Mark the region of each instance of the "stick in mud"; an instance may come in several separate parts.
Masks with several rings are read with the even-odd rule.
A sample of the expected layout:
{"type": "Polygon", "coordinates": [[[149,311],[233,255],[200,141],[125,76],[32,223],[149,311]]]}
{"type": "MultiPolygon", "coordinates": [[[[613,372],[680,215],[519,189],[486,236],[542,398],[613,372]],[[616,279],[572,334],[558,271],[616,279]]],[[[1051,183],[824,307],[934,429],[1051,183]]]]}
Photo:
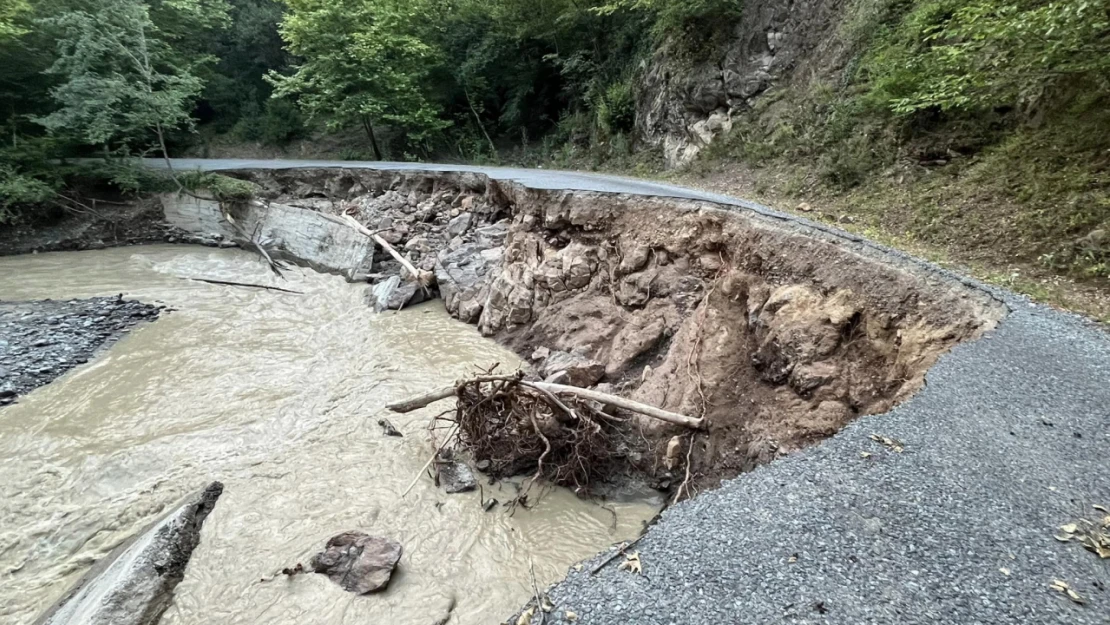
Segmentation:
{"type": "Polygon", "coordinates": [[[303,295],[303,292],[284,288],[257,284],[218,280],[196,277],[186,277],[183,279],[193,280],[218,285],[244,287],[276,291],[294,294],[303,295]]]}
{"type": "MultiPolygon", "coordinates": [[[[612,406],[678,425],[698,429],[705,429],[705,418],[696,418],[671,412],[632,400],[589,389],[543,382],[520,381],[522,385],[529,386],[543,392],[554,394],[566,394],[612,406]]],[[[455,396],[457,386],[469,383],[510,379],[503,377],[492,376],[463,381],[457,385],[429,392],[422,395],[388,405],[387,408],[394,412],[403,413],[410,412],[440,400],[455,396]]]]}

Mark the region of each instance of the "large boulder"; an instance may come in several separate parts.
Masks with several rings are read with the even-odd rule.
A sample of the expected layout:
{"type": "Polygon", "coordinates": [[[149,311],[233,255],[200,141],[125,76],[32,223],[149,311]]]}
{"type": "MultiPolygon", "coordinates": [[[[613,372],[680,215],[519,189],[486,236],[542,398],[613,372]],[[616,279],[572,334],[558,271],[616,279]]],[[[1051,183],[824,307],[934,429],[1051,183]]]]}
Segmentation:
{"type": "Polygon", "coordinates": [[[171,603],[174,589],[183,578],[186,566],[200,539],[201,527],[223,490],[222,483],[214,482],[203,491],[190,497],[170,513],[124,544],[99,563],[36,621],[35,625],[151,625],[158,622],[171,603]]]}
{"type": "Polygon", "coordinates": [[[314,572],[323,574],[347,591],[359,594],[371,593],[386,587],[402,554],[402,547],[398,542],[384,538],[371,536],[362,532],[353,531],[340,534],[330,539],[323,550],[312,558],[311,565],[314,572]]]}

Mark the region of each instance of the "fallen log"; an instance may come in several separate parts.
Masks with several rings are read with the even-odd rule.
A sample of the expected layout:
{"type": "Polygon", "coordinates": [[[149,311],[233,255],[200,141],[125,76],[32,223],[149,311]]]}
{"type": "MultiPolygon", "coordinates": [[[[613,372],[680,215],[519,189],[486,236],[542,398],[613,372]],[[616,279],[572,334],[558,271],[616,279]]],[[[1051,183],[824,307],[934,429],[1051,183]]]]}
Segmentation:
{"type": "Polygon", "coordinates": [[[419,271],[412,263],[375,232],[369,230],[351,216],[344,214],[341,220],[345,225],[370,238],[379,245],[396,260],[400,263],[405,270],[415,279],[418,280],[420,285],[425,287],[430,285],[434,279],[434,274],[430,272],[419,271]]]}
{"type": "Polygon", "coordinates": [[[196,277],[185,277],[185,279],[198,281],[217,285],[232,286],[261,289],[270,290],[294,294],[303,295],[303,292],[279,287],[247,283],[211,279],[196,277]]]}
{"type": "Polygon", "coordinates": [[[401,413],[407,413],[424,407],[437,401],[451,397],[456,396],[456,386],[450,386],[407,399],[399,402],[392,403],[387,405],[388,409],[394,412],[401,413]]]}
{"type": "MultiPolygon", "coordinates": [[[[521,385],[528,386],[549,394],[565,394],[600,403],[674,424],[697,429],[705,429],[704,418],[695,418],[661,409],[625,398],[589,389],[552,383],[517,380],[521,385]]],[[[505,376],[484,376],[473,379],[461,381],[457,385],[436,390],[386,406],[392,411],[400,413],[410,412],[440,400],[455,396],[457,387],[466,384],[478,382],[516,380],[505,376]]]]}

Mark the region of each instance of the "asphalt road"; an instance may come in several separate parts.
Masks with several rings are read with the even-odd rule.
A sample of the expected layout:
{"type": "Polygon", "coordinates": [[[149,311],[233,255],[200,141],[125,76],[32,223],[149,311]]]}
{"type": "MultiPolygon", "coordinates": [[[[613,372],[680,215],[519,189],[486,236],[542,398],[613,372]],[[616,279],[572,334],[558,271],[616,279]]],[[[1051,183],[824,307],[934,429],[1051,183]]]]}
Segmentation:
{"type": "MultiPolygon", "coordinates": [[[[821,444],[765,466],[668,510],[635,548],[643,564],[642,575],[618,570],[619,558],[592,577],[590,562],[551,590],[556,607],[548,622],[563,622],[569,609],[585,625],[645,624],[810,623],[865,624],[1110,624],[1110,559],[1103,560],[1074,543],[1054,540],[1061,526],[1081,518],[1102,519],[1094,504],[1110,507],[1110,333],[1081,318],[1030,303],[1026,298],[956,277],[1003,300],[1012,311],[995,331],[942,357],[928,375],[926,388],[889,413],[861,418],[821,444]],[[875,433],[903,441],[905,450],[898,454],[869,439],[875,433]],[[1050,587],[1056,579],[1067,583],[1085,605],[1050,587]]],[[[708,200],[790,222],[802,229],[816,229],[953,278],[949,272],[851,235],[741,200],[655,183],[598,175],[538,170],[337,161],[177,160],[176,167],[212,170],[324,167],[474,171],[536,188],[582,190],[708,200]]]]}

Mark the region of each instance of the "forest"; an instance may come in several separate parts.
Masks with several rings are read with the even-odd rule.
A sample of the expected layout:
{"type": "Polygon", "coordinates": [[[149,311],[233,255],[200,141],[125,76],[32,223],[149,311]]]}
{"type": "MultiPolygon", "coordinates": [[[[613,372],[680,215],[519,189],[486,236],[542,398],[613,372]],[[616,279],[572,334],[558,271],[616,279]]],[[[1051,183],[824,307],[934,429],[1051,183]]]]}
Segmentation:
{"type": "MultiPolygon", "coordinates": [[[[634,114],[632,65],[665,33],[731,12],[734,3],[728,1],[614,0],[608,3],[567,0],[155,0],[2,0],[0,35],[0,108],[6,137],[0,155],[0,220],[15,218],[17,207],[46,201],[63,188],[74,170],[57,166],[58,159],[75,156],[173,156],[212,137],[277,146],[319,133],[356,133],[360,139],[340,157],[473,160],[493,158],[504,145],[527,144],[558,134],[595,131],[614,134],[631,132],[634,114]]],[[[82,175],[106,176],[124,187],[142,184],[137,173],[108,163],[82,175]]]]}

